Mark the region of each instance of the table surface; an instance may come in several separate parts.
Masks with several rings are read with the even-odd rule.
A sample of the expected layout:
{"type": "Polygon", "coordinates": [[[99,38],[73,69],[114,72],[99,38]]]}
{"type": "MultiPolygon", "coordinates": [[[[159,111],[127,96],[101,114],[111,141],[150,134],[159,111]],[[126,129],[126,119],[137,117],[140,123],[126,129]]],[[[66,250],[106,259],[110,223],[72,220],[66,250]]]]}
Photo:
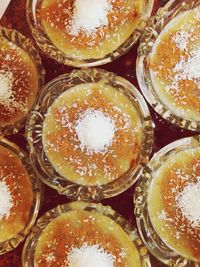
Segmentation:
{"type": "MultiPolygon", "coordinates": [[[[181,138],[194,135],[196,133],[175,127],[164,120],[149,107],[153,119],[155,123],[155,132],[153,149],[153,153],[171,142],[181,138]]],[[[3,17],[0,21],[0,25],[18,30],[26,36],[32,39],[25,15],[25,0],[12,0],[12,1],[3,17]]],[[[138,88],[139,88],[136,77],[135,67],[137,54],[137,45],[136,43],[128,53],[112,63],[102,66],[101,68],[114,72],[130,81],[138,88]]],[[[101,201],[104,205],[109,205],[123,216],[134,226],[136,226],[133,210],[134,208],[133,201],[134,185],[129,190],[115,197],[101,201]]],[[[58,63],[50,59],[41,52],[40,52],[43,64],[46,70],[46,82],[47,82],[61,74],[72,71],[72,68],[58,63]]],[[[69,201],[66,196],[61,196],[54,190],[44,185],[44,200],[39,215],[40,216],[48,210],[58,205],[69,201]]],[[[0,256],[0,267],[21,267],[21,255],[24,242],[18,248],[4,255],[0,256]]],[[[24,137],[24,128],[17,135],[6,137],[10,140],[14,142],[18,145],[26,149],[26,141],[24,137]]],[[[152,266],[155,267],[160,267],[164,266],[152,257],[151,256],[152,266]]],[[[158,1],[155,1],[154,14],[159,6],[158,1]]],[[[162,3],[167,2],[162,0],[162,3]]]]}

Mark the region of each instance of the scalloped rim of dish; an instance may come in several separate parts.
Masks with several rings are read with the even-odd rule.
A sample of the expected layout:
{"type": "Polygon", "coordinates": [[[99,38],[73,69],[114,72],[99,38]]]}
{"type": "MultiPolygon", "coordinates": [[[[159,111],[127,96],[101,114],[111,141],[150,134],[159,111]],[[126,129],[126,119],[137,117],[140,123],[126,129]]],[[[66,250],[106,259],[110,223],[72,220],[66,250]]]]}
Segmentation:
{"type": "Polygon", "coordinates": [[[97,203],[90,203],[78,201],[60,205],[48,211],[43,215],[38,220],[32,232],[28,237],[24,246],[22,254],[22,263],[23,267],[34,267],[34,255],[37,244],[38,239],[42,233],[43,230],[52,220],[61,215],[72,210],[89,211],[93,211],[101,214],[108,217],[118,224],[129,237],[136,247],[141,261],[141,267],[151,267],[151,265],[149,257],[148,252],[142,242],[137,232],[136,228],[133,228],[127,220],[109,206],[105,206],[100,203],[96,204],[97,203]]]}
{"type": "MultiPolygon", "coordinates": [[[[38,76],[38,89],[37,91],[39,92],[44,83],[45,73],[46,73],[42,65],[41,59],[39,54],[35,47],[34,46],[31,40],[26,37],[16,30],[10,29],[0,26],[0,36],[13,43],[25,51],[29,56],[33,62],[37,70],[38,76]]],[[[16,134],[20,129],[24,127],[26,119],[28,112],[27,113],[22,119],[15,123],[4,127],[0,127],[0,135],[7,136],[7,135],[16,134]]]]}
{"type": "Polygon", "coordinates": [[[115,60],[130,50],[133,45],[137,42],[141,33],[144,29],[147,21],[150,17],[153,10],[155,0],[144,0],[144,4],[145,8],[140,18],[137,26],[131,35],[124,43],[111,53],[107,54],[105,57],[98,59],[79,60],[67,57],[63,52],[56,48],[48,37],[45,33],[38,25],[35,13],[36,13],[36,9],[38,5],[42,0],[27,0],[26,5],[26,14],[27,20],[33,36],[41,50],[42,50],[51,58],[62,64],[79,68],[80,67],[91,67],[103,65],[111,62],[115,60]]]}
{"type": "Polygon", "coordinates": [[[153,138],[153,122],[151,119],[147,105],[139,91],[129,82],[123,78],[120,77],[111,72],[109,72],[99,69],[86,69],[84,70],[74,70],[69,74],[65,74],[58,77],[49,82],[43,89],[34,108],[28,117],[26,131],[26,138],[29,144],[30,156],[32,166],[40,179],[49,186],[57,190],[60,194],[64,194],[70,198],[76,200],[99,200],[117,195],[123,192],[132,186],[139,177],[143,169],[143,167],[148,161],[152,150],[153,138]],[[44,117],[47,111],[48,107],[52,104],[56,97],[69,88],[79,84],[99,81],[103,78],[110,82],[113,86],[117,88],[127,95],[138,110],[138,113],[140,117],[143,128],[143,134],[138,164],[136,168],[130,170],[119,178],[108,184],[97,186],[85,186],[74,183],[59,175],[54,169],[43,151],[42,136],[42,128],[44,117]],[[60,90],[58,93],[58,86],[60,85],[60,90]],[[48,105],[44,107],[46,101],[48,105]],[[61,86],[62,82],[65,86],[61,86]]]}
{"type": "Polygon", "coordinates": [[[183,257],[175,252],[162,240],[154,229],[152,224],[148,213],[147,202],[148,189],[150,185],[153,178],[151,174],[153,171],[160,167],[162,163],[167,157],[176,153],[184,150],[188,148],[199,147],[200,145],[200,135],[195,135],[197,136],[183,138],[175,141],[167,145],[160,150],[156,153],[154,155],[144,170],[141,179],[137,182],[135,192],[133,197],[135,206],[134,211],[136,217],[136,221],[139,233],[145,245],[152,255],[160,261],[165,264],[169,266],[195,267],[199,267],[200,263],[197,263],[183,257]]]}
{"type": "Polygon", "coordinates": [[[28,155],[20,148],[15,144],[11,142],[3,137],[0,137],[0,146],[3,146],[8,149],[18,157],[22,162],[27,171],[32,185],[33,195],[33,201],[28,220],[26,225],[25,228],[12,238],[3,242],[0,242],[0,255],[1,255],[10,251],[14,249],[22,242],[23,242],[27,235],[29,234],[32,227],[34,225],[38,215],[41,201],[41,184],[39,180],[34,173],[29,161],[28,155]]]}
{"type": "Polygon", "coordinates": [[[138,55],[136,63],[136,74],[139,85],[144,96],[153,109],[166,120],[173,124],[185,129],[193,131],[200,131],[200,121],[184,119],[184,118],[178,116],[174,113],[159,100],[159,98],[154,91],[153,86],[151,82],[149,71],[147,67],[145,67],[145,61],[148,55],[151,53],[154,43],[161,32],[170,20],[182,12],[190,10],[195,7],[200,5],[200,0],[170,0],[164,7],[160,8],[155,16],[150,19],[146,26],[145,30],[141,36],[140,40],[140,44],[138,48],[138,55]]]}

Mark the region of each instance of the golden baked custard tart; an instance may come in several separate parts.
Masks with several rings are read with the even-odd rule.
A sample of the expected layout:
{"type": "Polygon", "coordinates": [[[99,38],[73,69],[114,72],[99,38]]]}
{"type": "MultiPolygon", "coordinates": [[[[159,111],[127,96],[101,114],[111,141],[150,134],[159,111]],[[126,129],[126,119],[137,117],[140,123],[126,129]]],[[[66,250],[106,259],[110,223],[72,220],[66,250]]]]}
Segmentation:
{"type": "Polygon", "coordinates": [[[119,92],[113,87],[106,85],[105,80],[99,83],[78,85],[62,93],[53,103],[49,108],[44,120],[43,129],[43,143],[45,152],[52,165],[60,175],[76,183],[86,185],[100,185],[109,183],[121,176],[132,167],[137,166],[142,138],[142,127],[139,115],[129,99],[123,94],[119,92]]]}
{"type": "Polygon", "coordinates": [[[46,0],[36,1],[28,0],[27,9],[28,20],[31,27],[33,35],[41,48],[52,57],[62,63],[77,66],[94,66],[107,63],[126,52],[138,38],[140,34],[139,32],[144,28],[145,22],[150,15],[153,5],[153,0],[100,0],[96,1],[88,0],[46,0]],[[47,42],[44,44],[44,38],[47,42]]]}
{"type": "Polygon", "coordinates": [[[44,29],[48,36],[56,47],[69,57],[81,59],[101,58],[117,49],[131,34],[137,25],[140,15],[143,1],[105,0],[100,0],[96,1],[88,0],[83,1],[81,0],[43,0],[39,11],[44,29]]]}
{"type": "Polygon", "coordinates": [[[42,267],[48,265],[53,267],[55,263],[60,266],[91,266],[93,264],[100,267],[107,266],[105,267],[124,266],[137,267],[141,266],[138,253],[127,234],[114,222],[109,218],[103,215],[98,214],[85,211],[71,211],[62,215],[61,215],[52,221],[44,230],[38,241],[35,254],[35,266],[42,267]]]}
{"type": "Polygon", "coordinates": [[[30,173],[30,166],[25,165],[29,163],[23,163],[28,159],[24,159],[25,155],[22,154],[15,145],[9,142],[5,139],[0,138],[0,254],[4,253],[16,247],[25,237],[28,233],[30,228],[33,223],[38,212],[39,198],[40,191],[39,186],[37,181],[34,181],[36,185],[32,185],[33,181],[32,173],[30,173]]]}
{"type": "Polygon", "coordinates": [[[155,230],[159,236],[172,250],[186,258],[196,262],[200,262],[200,183],[200,146],[196,146],[170,154],[162,165],[152,173],[152,180],[148,189],[148,196],[147,201],[149,216],[155,230]]]}
{"type": "Polygon", "coordinates": [[[199,49],[200,41],[200,8],[199,6],[194,9],[191,9],[181,13],[174,17],[163,29],[154,43],[150,57],[150,75],[155,92],[162,103],[168,107],[173,113],[182,118],[192,121],[200,121],[200,72],[198,67],[200,60],[200,47],[199,49]]]}
{"type": "MultiPolygon", "coordinates": [[[[138,242],[139,240],[136,234],[134,238],[129,235],[132,233],[134,237],[134,231],[129,228],[129,231],[124,230],[122,225],[114,220],[113,213],[119,220],[119,215],[114,212],[110,207],[104,207],[100,205],[84,203],[84,204],[78,202],[62,206],[50,211],[49,216],[45,215],[41,217],[36,225],[35,230],[37,237],[32,234],[29,237],[25,245],[23,254],[24,256],[23,262],[24,266],[39,267],[67,266],[72,267],[90,267],[94,266],[99,267],[143,267],[142,258],[139,251],[139,247],[142,248],[142,244],[138,242]],[[31,243],[34,244],[31,248],[31,243]]],[[[148,258],[146,250],[143,248],[143,257],[148,258]]],[[[121,223],[127,226],[127,222],[121,217],[121,223]]]]}
{"type": "Polygon", "coordinates": [[[23,121],[27,113],[32,107],[42,80],[40,77],[43,75],[43,71],[41,68],[41,64],[39,56],[33,47],[29,40],[28,40],[19,33],[18,32],[2,28],[0,28],[0,132],[4,133],[3,129],[16,126],[15,128],[18,128],[18,124],[23,121]],[[41,72],[39,74],[39,67],[41,72]],[[32,55],[34,52],[34,56],[32,55]]]}

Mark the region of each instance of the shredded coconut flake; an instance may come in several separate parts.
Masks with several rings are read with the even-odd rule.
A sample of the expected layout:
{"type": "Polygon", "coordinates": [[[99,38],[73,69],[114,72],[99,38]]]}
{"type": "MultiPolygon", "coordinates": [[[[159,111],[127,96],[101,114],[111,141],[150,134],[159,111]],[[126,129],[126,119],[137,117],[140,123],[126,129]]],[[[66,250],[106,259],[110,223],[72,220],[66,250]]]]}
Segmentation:
{"type": "Polygon", "coordinates": [[[108,0],[76,0],[74,4],[74,9],[71,27],[69,32],[73,35],[78,35],[79,31],[83,31],[88,35],[92,34],[93,33],[99,28],[105,25],[108,25],[108,16],[107,18],[108,13],[111,8],[111,5],[108,0]]]}
{"type": "Polygon", "coordinates": [[[0,220],[4,217],[8,218],[10,215],[10,211],[13,205],[13,202],[11,194],[8,187],[4,181],[0,181],[0,220]]]}
{"type": "MultiPolygon", "coordinates": [[[[199,69],[200,63],[200,49],[198,49],[190,52],[190,56],[189,54],[188,58],[184,57],[181,57],[181,58],[177,63],[173,69],[174,75],[173,80],[169,86],[166,86],[166,89],[169,93],[171,89],[172,90],[179,91],[179,82],[181,81],[185,81],[189,80],[192,81],[197,84],[197,85],[200,90],[200,67],[199,69]]],[[[184,103],[184,101],[181,102],[184,103]]]]}
{"type": "Polygon", "coordinates": [[[176,44],[176,45],[179,49],[184,50],[186,49],[189,41],[191,37],[191,34],[183,30],[184,31],[178,31],[175,36],[172,37],[172,39],[176,44]]]}
{"type": "Polygon", "coordinates": [[[160,214],[158,214],[158,218],[161,220],[166,220],[167,218],[167,214],[165,210],[162,210],[160,214]]]}
{"type": "Polygon", "coordinates": [[[177,199],[177,206],[181,209],[182,213],[189,221],[194,228],[198,226],[200,226],[200,176],[197,183],[188,183],[183,190],[183,191],[178,194],[177,199]]]}
{"type": "Polygon", "coordinates": [[[105,148],[111,145],[114,137],[115,129],[115,125],[114,121],[99,110],[87,109],[81,116],[77,122],[75,129],[78,137],[81,143],[80,145],[81,149],[85,149],[85,148],[92,153],[95,152],[100,152],[105,150],[105,148]]]}
{"type": "Polygon", "coordinates": [[[1,70],[0,71],[0,104],[1,104],[6,108],[7,108],[9,112],[13,112],[14,110],[18,109],[23,112],[27,112],[27,106],[26,108],[27,102],[26,104],[27,100],[25,101],[20,101],[16,100],[16,97],[14,93],[13,88],[15,85],[16,81],[14,81],[14,76],[12,72],[11,71],[7,71],[3,69],[1,70]]]}
{"type": "Polygon", "coordinates": [[[68,264],[69,267],[96,267],[114,267],[114,260],[115,262],[114,256],[106,251],[98,245],[89,246],[86,244],[79,248],[72,248],[67,258],[69,263],[68,264]]]}
{"type": "Polygon", "coordinates": [[[179,74],[178,75],[179,80],[192,80],[196,79],[199,80],[200,78],[200,67],[199,69],[200,63],[200,49],[195,50],[191,51],[191,54],[188,59],[184,58],[180,58],[182,59],[175,65],[174,71],[179,74]]]}
{"type": "Polygon", "coordinates": [[[56,253],[52,252],[46,256],[46,259],[47,263],[50,263],[56,260],[55,254],[56,253]]]}

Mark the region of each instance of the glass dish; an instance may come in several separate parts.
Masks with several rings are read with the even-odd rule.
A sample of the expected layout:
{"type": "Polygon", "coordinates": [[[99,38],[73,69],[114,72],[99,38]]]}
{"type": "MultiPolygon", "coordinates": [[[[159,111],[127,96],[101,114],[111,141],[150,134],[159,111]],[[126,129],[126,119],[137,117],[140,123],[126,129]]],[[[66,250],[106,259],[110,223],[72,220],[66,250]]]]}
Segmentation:
{"type": "Polygon", "coordinates": [[[8,149],[18,157],[21,161],[25,167],[30,179],[32,186],[33,195],[33,199],[32,206],[30,211],[28,220],[24,229],[15,236],[12,238],[3,242],[0,242],[0,255],[10,251],[17,247],[26,237],[29,233],[37,218],[39,211],[41,199],[41,184],[39,180],[34,173],[29,160],[28,155],[17,146],[6,139],[2,137],[0,137],[0,145],[8,149]]]}
{"type": "Polygon", "coordinates": [[[156,171],[169,157],[169,156],[174,155],[178,152],[183,151],[189,148],[195,148],[200,146],[200,137],[198,134],[197,136],[185,138],[176,141],[169,144],[156,153],[145,168],[141,178],[136,185],[135,193],[134,198],[135,209],[134,210],[137,224],[140,235],[145,245],[150,252],[154,256],[160,261],[165,264],[169,266],[178,267],[180,266],[185,267],[196,267],[200,266],[200,264],[187,259],[179,255],[170,248],[159,236],[155,230],[153,226],[149,215],[147,202],[148,192],[149,187],[153,178],[152,173],[156,171]]]}
{"type": "Polygon", "coordinates": [[[48,56],[57,61],[63,64],[76,67],[90,67],[102,65],[111,62],[121,56],[129,50],[137,41],[146,24],[146,22],[149,18],[152,12],[154,4],[154,0],[144,0],[142,13],[140,16],[139,20],[135,29],[128,39],[114,51],[106,55],[105,57],[97,59],[93,58],[82,60],[72,57],[67,56],[54,45],[46,33],[37,16],[38,9],[39,9],[43,0],[27,0],[26,9],[26,13],[29,26],[31,30],[32,34],[38,45],[48,56]]]}
{"type": "Polygon", "coordinates": [[[132,228],[132,226],[120,215],[109,206],[104,206],[99,203],[99,204],[83,202],[73,202],[66,204],[60,205],[53,209],[45,213],[37,222],[32,232],[29,236],[25,243],[22,255],[22,262],[24,267],[34,267],[34,261],[35,251],[37,244],[39,238],[42,232],[51,221],[57,217],[63,214],[73,210],[82,211],[92,212],[96,212],[110,218],[120,226],[126,233],[134,244],[138,250],[141,262],[141,267],[150,267],[151,265],[147,251],[140,239],[137,233],[137,230],[132,228]]]}
{"type": "Polygon", "coordinates": [[[28,117],[26,129],[26,135],[29,145],[31,163],[39,178],[45,183],[59,192],[73,199],[86,200],[90,199],[99,200],[117,195],[124,191],[134,184],[141,174],[143,167],[148,161],[151,152],[153,139],[153,126],[149,112],[146,104],[138,90],[129,82],[113,73],[98,69],[85,69],[87,70],[73,71],[69,74],[62,75],[49,82],[43,89],[34,108],[28,117]],[[138,113],[141,122],[142,136],[138,162],[137,166],[132,167],[126,173],[115,180],[104,185],[87,186],[71,182],[58,174],[52,166],[45,153],[42,141],[42,137],[43,123],[48,109],[54,101],[61,93],[74,86],[82,84],[100,82],[98,81],[106,81],[108,85],[112,86],[128,98],[136,109],[138,113]]]}
{"type": "Polygon", "coordinates": [[[194,131],[200,131],[200,121],[197,119],[193,119],[178,113],[178,107],[175,112],[172,108],[172,104],[167,106],[161,99],[158,95],[155,88],[155,84],[153,84],[151,72],[149,66],[151,54],[155,43],[163,29],[169,24],[171,20],[175,18],[176,16],[181,15],[185,12],[193,9],[199,5],[200,1],[174,0],[170,0],[164,7],[159,9],[155,17],[152,17],[149,21],[140,39],[140,45],[138,49],[138,55],[137,59],[136,68],[137,78],[141,89],[143,94],[149,103],[155,111],[165,119],[170,122],[180,127],[194,131]]]}
{"type": "MultiPolygon", "coordinates": [[[[19,32],[15,30],[8,29],[3,27],[0,27],[0,37],[4,38],[8,41],[14,44],[25,51],[29,56],[33,62],[37,70],[38,76],[38,90],[37,88],[38,92],[43,85],[44,81],[45,71],[42,65],[40,56],[38,52],[33,45],[31,41],[24,36],[19,32]]],[[[18,121],[14,124],[7,126],[4,127],[0,126],[0,135],[9,135],[17,133],[25,124],[25,120],[24,116],[22,119],[18,121]]]]}

